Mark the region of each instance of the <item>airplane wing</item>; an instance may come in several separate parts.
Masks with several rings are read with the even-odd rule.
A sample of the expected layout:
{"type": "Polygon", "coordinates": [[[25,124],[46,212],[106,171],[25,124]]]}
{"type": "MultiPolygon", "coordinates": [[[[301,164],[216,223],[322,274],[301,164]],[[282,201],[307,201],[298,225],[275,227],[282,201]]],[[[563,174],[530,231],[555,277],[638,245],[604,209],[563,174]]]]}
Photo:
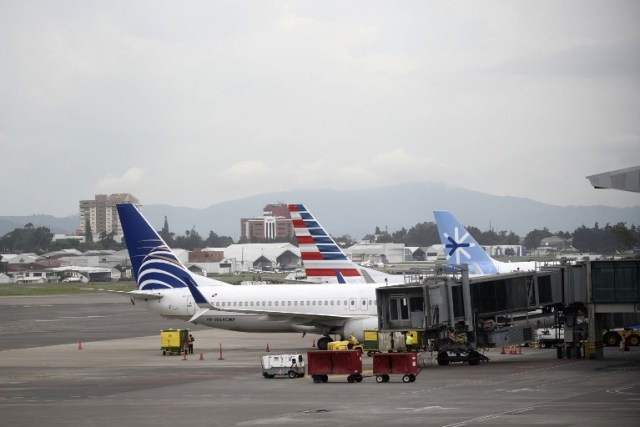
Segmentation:
{"type": "Polygon", "coordinates": [[[154,300],[161,299],[163,296],[162,292],[144,291],[135,290],[133,291],[127,292],[127,296],[128,295],[134,300],[154,300]]]}

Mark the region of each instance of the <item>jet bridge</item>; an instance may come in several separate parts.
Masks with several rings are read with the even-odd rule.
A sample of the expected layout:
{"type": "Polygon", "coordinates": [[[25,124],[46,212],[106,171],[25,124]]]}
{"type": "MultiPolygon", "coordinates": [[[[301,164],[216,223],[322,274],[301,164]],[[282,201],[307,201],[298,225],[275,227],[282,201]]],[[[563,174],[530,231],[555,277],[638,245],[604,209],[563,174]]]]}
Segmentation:
{"type": "Polygon", "coordinates": [[[433,344],[435,349],[459,348],[462,343],[470,348],[489,347],[522,343],[533,340],[533,329],[529,321],[534,313],[555,317],[556,325],[564,325],[564,340],[570,350],[576,351],[575,344],[588,338],[591,358],[602,358],[602,329],[627,326],[613,322],[613,318],[640,318],[640,260],[614,260],[608,261],[582,261],[543,268],[539,271],[512,273],[469,278],[466,266],[462,265],[457,273],[445,275],[437,274],[426,277],[422,283],[377,288],[379,331],[400,332],[410,330],[418,330],[422,345],[433,344]]]}
{"type": "Polygon", "coordinates": [[[469,278],[467,267],[462,265],[458,274],[428,276],[423,283],[377,288],[377,294],[380,331],[394,332],[412,330],[418,331],[423,345],[431,345],[439,354],[439,362],[447,362],[452,359],[447,353],[466,353],[474,357],[478,356],[475,347],[497,347],[533,341],[533,329],[532,325],[516,326],[512,320],[519,315],[523,317],[535,310],[553,312],[563,304],[562,270],[513,273],[469,278]]]}

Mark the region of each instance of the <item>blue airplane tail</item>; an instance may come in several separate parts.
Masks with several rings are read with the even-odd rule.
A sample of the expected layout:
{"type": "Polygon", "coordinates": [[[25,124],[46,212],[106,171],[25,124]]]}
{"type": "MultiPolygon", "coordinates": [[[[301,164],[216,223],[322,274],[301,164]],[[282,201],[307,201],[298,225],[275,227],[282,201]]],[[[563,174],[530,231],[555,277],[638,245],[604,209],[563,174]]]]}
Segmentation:
{"type": "Polygon", "coordinates": [[[478,243],[456,219],[449,211],[433,211],[441,242],[444,246],[444,250],[447,260],[449,266],[464,264],[469,265],[469,274],[479,275],[494,274],[498,272],[497,268],[493,260],[478,243]]]}
{"type": "Polygon", "coordinates": [[[133,272],[139,290],[178,288],[187,287],[186,282],[192,280],[189,272],[175,256],[170,249],[154,229],[142,215],[136,206],[132,204],[117,204],[117,208],[132,266],[133,272]]]}

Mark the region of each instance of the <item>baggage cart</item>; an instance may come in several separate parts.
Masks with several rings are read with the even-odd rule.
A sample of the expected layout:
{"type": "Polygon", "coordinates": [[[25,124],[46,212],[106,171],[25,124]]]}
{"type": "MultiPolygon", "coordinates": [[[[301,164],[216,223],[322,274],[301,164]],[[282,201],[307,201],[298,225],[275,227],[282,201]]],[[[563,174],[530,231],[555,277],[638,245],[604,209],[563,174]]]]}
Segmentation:
{"type": "Polygon", "coordinates": [[[406,352],[404,353],[377,353],[373,355],[373,373],[376,377],[376,382],[381,383],[388,382],[391,374],[403,375],[402,380],[405,383],[414,382],[420,370],[418,366],[418,357],[416,352],[406,352]]]}
{"type": "Polygon", "coordinates": [[[188,351],[189,329],[168,329],[161,331],[161,346],[162,354],[165,355],[182,354],[188,351]]]}
{"type": "Polygon", "coordinates": [[[273,378],[276,376],[287,376],[290,378],[304,377],[305,373],[305,364],[303,355],[299,354],[282,354],[278,355],[265,355],[261,356],[262,371],[264,378],[273,378]]]}
{"type": "Polygon", "coordinates": [[[361,382],[363,378],[362,373],[362,353],[358,350],[338,350],[334,351],[324,350],[318,351],[311,351],[307,353],[308,374],[312,376],[314,383],[321,383],[328,382],[328,375],[348,375],[347,379],[348,383],[361,382]]]}
{"type": "Polygon", "coordinates": [[[378,341],[378,330],[364,330],[364,334],[363,349],[367,354],[370,358],[374,354],[380,352],[378,341]]]}

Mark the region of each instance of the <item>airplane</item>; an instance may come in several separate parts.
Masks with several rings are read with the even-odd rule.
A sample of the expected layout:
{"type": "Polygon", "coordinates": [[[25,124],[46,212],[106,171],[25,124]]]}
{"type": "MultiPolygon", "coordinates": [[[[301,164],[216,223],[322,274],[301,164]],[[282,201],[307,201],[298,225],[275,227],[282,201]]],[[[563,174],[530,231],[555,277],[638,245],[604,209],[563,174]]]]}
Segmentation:
{"type": "Polygon", "coordinates": [[[138,289],[130,293],[132,299],[165,317],[187,320],[193,323],[220,329],[258,333],[287,332],[318,333],[324,336],[316,341],[319,349],[326,349],[331,334],[338,334],[343,338],[352,334],[361,342],[364,338],[364,330],[377,329],[378,321],[375,288],[384,284],[303,284],[283,284],[252,286],[236,286],[192,273],[177,259],[168,246],[144,217],[134,204],[117,204],[117,208],[138,289]],[[195,302],[205,307],[196,309],[195,302]]]}
{"type": "Polygon", "coordinates": [[[533,261],[525,262],[502,262],[491,258],[472,236],[468,232],[465,227],[460,224],[451,212],[443,210],[433,211],[437,227],[441,242],[443,244],[448,266],[451,267],[462,264],[469,264],[469,276],[476,276],[525,271],[533,271],[540,267],[538,263],[533,261]]]}
{"type": "Polygon", "coordinates": [[[303,204],[289,204],[288,207],[306,275],[308,281],[316,283],[345,283],[349,284],[356,283],[381,284],[405,284],[404,276],[399,274],[389,274],[373,269],[358,265],[350,260],[331,236],[303,204]]]}

